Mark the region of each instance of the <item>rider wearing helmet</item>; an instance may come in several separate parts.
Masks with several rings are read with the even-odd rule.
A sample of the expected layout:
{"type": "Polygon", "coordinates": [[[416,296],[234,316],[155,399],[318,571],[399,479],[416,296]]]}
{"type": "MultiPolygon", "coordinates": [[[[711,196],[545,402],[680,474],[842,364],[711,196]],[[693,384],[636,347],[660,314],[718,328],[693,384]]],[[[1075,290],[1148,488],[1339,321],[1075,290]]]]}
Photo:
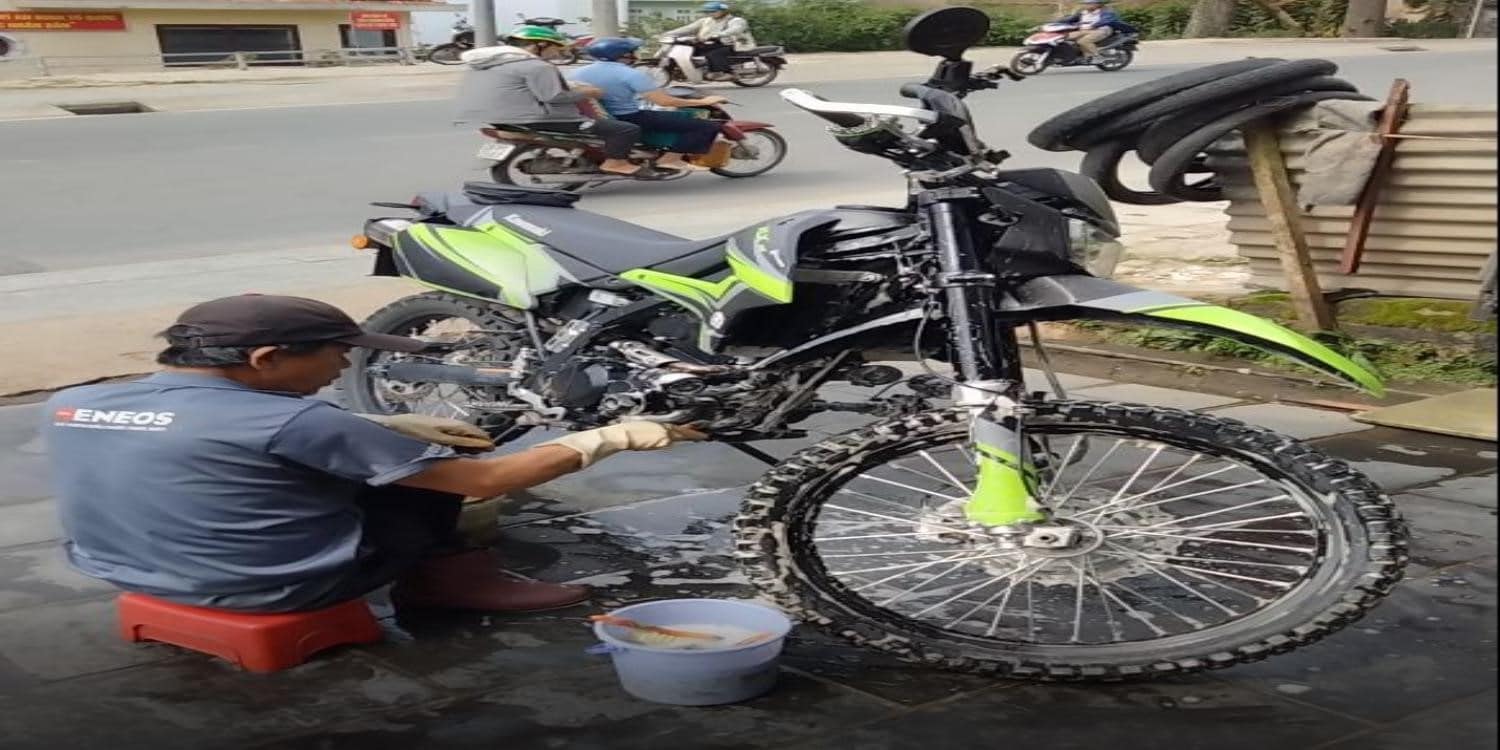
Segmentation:
{"type": "Polygon", "coordinates": [[[601,171],[619,174],[634,174],[642,169],[627,160],[641,133],[639,126],[619,120],[594,120],[583,116],[579,109],[579,102],[601,96],[604,91],[588,85],[569,86],[557,68],[545,59],[558,55],[569,43],[565,36],[553,29],[537,26],[520,26],[506,36],[507,46],[480,48],[464,52],[460,58],[468,66],[458,92],[459,122],[498,125],[522,125],[535,130],[572,134],[589,134],[602,139],[606,160],[600,164],[601,171]]]}
{"type": "Polygon", "coordinates": [[[685,154],[702,154],[710,149],[720,130],[720,126],[713,122],[669,112],[642,109],[641,100],[663,107],[691,107],[719,104],[728,100],[723,97],[715,96],[698,99],[683,99],[667,93],[644,71],[635,67],[636,53],[643,42],[636,39],[604,37],[587,46],[584,51],[597,61],[573,73],[571,79],[602,90],[601,105],[613,118],[638,125],[644,131],[665,132],[677,134],[676,152],[666,154],[656,166],[670,168],[696,168],[685,160],[685,154]]]}
{"type": "Polygon", "coordinates": [[[1076,42],[1085,55],[1092,58],[1097,56],[1099,52],[1098,44],[1118,31],[1122,32],[1130,27],[1124,24],[1118,13],[1107,6],[1110,0],[1084,0],[1082,10],[1058,21],[1077,25],[1079,30],[1069,33],[1068,39],[1076,42]]]}
{"type": "Polygon", "coordinates": [[[697,53],[704,55],[711,79],[724,80],[731,75],[730,57],[735,49],[749,49],[756,46],[745,18],[734,16],[728,3],[715,1],[705,3],[700,9],[705,16],[685,26],[666,32],[665,37],[692,36],[697,40],[695,47],[697,53]]]}

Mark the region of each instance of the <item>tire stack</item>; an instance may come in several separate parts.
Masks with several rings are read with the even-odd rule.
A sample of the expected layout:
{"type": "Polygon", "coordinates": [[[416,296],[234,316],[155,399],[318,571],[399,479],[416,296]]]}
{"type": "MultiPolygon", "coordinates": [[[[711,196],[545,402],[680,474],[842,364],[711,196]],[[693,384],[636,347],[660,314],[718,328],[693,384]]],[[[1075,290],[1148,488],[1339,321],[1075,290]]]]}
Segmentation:
{"type": "Polygon", "coordinates": [[[1370,100],[1349,83],[1334,76],[1338,66],[1328,60],[1293,60],[1253,58],[1203,67],[1149,81],[1108,95],[1059,114],[1034,129],[1027,138],[1032,145],[1048,151],[1086,151],[1080,172],[1094,179],[1113,200],[1136,205],[1160,205],[1188,201],[1222,201],[1222,189],[1213,178],[1203,153],[1217,140],[1245,126],[1325,100],[1370,100]],[[1149,178],[1152,191],[1139,191],[1124,186],[1117,173],[1122,158],[1133,152],[1151,167],[1149,178]],[[1190,184],[1188,174],[1211,174],[1190,184]]]}

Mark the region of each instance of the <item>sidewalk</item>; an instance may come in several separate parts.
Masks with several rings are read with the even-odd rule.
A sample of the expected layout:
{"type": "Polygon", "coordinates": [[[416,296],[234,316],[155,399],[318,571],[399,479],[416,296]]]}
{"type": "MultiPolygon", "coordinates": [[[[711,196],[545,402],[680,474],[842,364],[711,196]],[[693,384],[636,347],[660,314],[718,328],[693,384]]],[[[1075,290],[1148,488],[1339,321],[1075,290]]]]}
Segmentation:
{"type": "MultiPolygon", "coordinates": [[[[169,71],[32,78],[23,61],[0,64],[0,120],[73,116],[55,106],[61,104],[133,101],[157,111],[305,106],[448,98],[462,70],[434,65],[333,68],[169,71]]],[[[1495,39],[1429,40],[1218,39],[1149,41],[1142,44],[1138,66],[1204,63],[1247,56],[1328,57],[1421,53],[1385,51],[1383,47],[1406,46],[1435,51],[1494,50],[1495,39]]],[[[903,51],[859,53],[820,53],[793,55],[780,83],[873,79],[924,75],[930,72],[930,60],[903,51]]],[[[988,65],[1009,60],[1015,48],[985,48],[972,51],[971,58],[988,65]]]]}
{"type": "MultiPolygon", "coordinates": [[[[1395,593],[1368,618],[1323,642],[1259,663],[1190,677],[1122,685],[1036,685],[929,670],[854,648],[802,625],[789,644],[781,687],[764,698],[736,706],[690,710],[642,703],[621,694],[607,663],[582,651],[593,642],[585,615],[651,597],[751,597],[730,556],[729,526],[744,486],[765,468],[722,445],[692,445],[657,454],[629,455],[515,498],[502,519],[500,550],[524,573],[547,580],[589,582],[600,594],[591,607],[515,618],[465,615],[389,620],[387,642],[333,652],[288,672],[262,676],[241,673],[219,661],[160,645],[125,645],[114,632],[111,589],[69,571],[61,559],[35,405],[0,409],[0,577],[0,744],[8,750],[262,748],[266,750],[331,750],[553,748],[568,750],[740,750],[755,748],[901,750],[933,743],[958,750],[994,747],[997,742],[1056,748],[1172,748],[1176,750],[1408,750],[1421,747],[1478,748],[1492,744],[1495,730],[1495,445],[1364,426],[1332,412],[1065,376],[1077,398],[1150,402],[1216,413],[1290,432],[1368,473],[1392,493],[1414,529],[1413,567],[1395,593]]],[[[820,421],[820,435],[848,429],[854,419],[820,421]]],[[[766,447],[781,457],[809,442],[804,439],[766,447]]]]}

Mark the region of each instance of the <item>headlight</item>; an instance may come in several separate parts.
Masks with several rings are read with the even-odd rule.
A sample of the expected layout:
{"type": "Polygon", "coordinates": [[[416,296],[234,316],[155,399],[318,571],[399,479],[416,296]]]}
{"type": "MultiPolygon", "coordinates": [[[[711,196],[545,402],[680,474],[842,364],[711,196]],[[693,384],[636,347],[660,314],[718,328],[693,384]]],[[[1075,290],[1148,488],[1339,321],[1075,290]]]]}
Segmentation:
{"type": "Polygon", "coordinates": [[[1085,221],[1078,219],[1069,219],[1069,258],[1071,262],[1085,269],[1092,275],[1099,278],[1111,278],[1123,253],[1125,247],[1107,232],[1085,221]]]}

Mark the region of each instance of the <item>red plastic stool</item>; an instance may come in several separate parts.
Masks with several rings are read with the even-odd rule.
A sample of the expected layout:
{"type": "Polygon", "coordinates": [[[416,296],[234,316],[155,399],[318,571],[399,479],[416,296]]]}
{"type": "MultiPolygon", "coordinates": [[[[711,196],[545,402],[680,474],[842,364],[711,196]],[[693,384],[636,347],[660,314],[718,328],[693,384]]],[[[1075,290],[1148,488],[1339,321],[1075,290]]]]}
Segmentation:
{"type": "Polygon", "coordinates": [[[253,672],[273,672],[301,664],[318,651],[342,644],[377,642],[383,638],[381,628],[365,602],[357,599],[317,611],[274,614],[241,613],[182,605],[140,594],[128,593],[118,597],[117,604],[122,638],[130,642],[157,641],[221,657],[253,672]]]}

